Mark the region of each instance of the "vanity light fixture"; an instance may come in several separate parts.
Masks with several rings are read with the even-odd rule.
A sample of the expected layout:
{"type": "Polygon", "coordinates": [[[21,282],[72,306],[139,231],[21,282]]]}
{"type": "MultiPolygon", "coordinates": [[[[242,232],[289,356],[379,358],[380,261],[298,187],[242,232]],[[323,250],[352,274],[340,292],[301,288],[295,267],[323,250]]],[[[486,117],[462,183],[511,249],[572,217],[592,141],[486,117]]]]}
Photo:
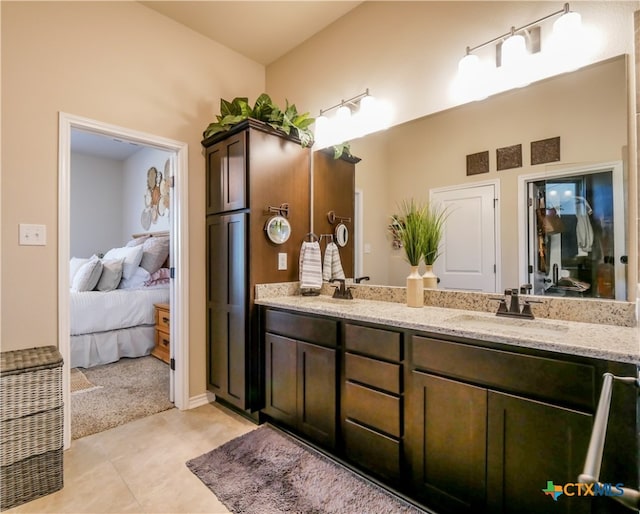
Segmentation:
{"type": "Polygon", "coordinates": [[[367,88],[364,92],[330,107],[320,110],[320,115],[315,119],[314,134],[314,147],[320,149],[345,142],[388,127],[390,123],[390,113],[387,104],[371,96],[367,88]],[[326,114],[335,109],[334,115],[330,117],[326,114]]]}
{"type": "Polygon", "coordinates": [[[556,64],[553,72],[567,71],[570,66],[581,62],[579,54],[584,46],[582,42],[582,27],[580,14],[570,10],[569,3],[565,3],[562,9],[553,12],[543,17],[519,27],[513,27],[507,32],[473,47],[467,47],[464,57],[459,61],[456,93],[465,99],[483,99],[491,93],[525,85],[530,82],[530,77],[533,66],[531,56],[535,53],[540,53],[540,24],[559,15],[553,26],[553,32],[548,38],[547,43],[550,52],[557,55],[549,55],[553,61],[561,60],[563,64],[556,64]],[[475,52],[492,44],[496,44],[496,65],[493,69],[482,62],[475,52]]]}

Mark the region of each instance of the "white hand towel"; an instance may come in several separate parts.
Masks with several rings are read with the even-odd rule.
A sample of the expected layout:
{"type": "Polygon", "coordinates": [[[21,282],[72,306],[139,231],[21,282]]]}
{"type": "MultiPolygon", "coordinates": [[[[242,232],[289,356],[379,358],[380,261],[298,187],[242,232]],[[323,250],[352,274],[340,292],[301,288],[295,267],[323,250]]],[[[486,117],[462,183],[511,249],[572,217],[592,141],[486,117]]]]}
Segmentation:
{"type": "Polygon", "coordinates": [[[332,242],[327,244],[325,252],[324,262],[323,279],[327,281],[334,279],[345,279],[345,275],[342,266],[338,248],[336,244],[332,242]]]}
{"type": "Polygon", "coordinates": [[[322,286],[322,277],[321,254],[319,243],[317,242],[303,242],[300,252],[299,269],[300,287],[306,289],[320,289],[322,286]]]}

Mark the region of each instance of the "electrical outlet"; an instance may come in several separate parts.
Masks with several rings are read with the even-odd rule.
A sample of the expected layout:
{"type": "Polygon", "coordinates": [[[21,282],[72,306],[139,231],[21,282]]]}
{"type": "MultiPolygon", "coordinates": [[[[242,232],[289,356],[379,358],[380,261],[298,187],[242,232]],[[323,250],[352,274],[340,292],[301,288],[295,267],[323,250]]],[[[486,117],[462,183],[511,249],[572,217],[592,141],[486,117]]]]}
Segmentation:
{"type": "Polygon", "coordinates": [[[19,245],[46,245],[46,225],[30,224],[19,224],[19,245]]]}
{"type": "Polygon", "coordinates": [[[371,252],[371,244],[369,243],[365,243],[364,246],[364,253],[366,254],[370,254],[371,252]]]}
{"type": "Polygon", "coordinates": [[[278,270],[286,270],[287,268],[287,254],[285,253],[278,253],[278,270]]]}

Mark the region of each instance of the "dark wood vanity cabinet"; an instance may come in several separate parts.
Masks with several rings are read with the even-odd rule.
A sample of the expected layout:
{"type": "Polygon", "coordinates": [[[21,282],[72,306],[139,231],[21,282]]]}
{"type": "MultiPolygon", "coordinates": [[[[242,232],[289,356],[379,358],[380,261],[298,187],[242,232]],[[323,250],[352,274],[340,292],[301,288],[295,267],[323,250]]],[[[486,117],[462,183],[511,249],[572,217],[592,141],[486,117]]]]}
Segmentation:
{"type": "Polygon", "coordinates": [[[262,412],[309,438],[313,442],[330,449],[335,448],[336,440],[337,405],[337,322],[328,320],[268,310],[265,316],[265,406],[262,412]]]}
{"type": "Polygon", "coordinates": [[[299,141],[273,130],[264,123],[249,119],[236,125],[227,132],[203,140],[206,162],[206,215],[207,353],[207,389],[215,393],[217,400],[225,402],[231,406],[250,413],[260,409],[263,399],[263,360],[254,296],[255,284],[297,281],[300,242],[309,230],[309,149],[301,147],[299,141]],[[287,203],[292,237],[282,245],[272,244],[265,235],[264,225],[272,214],[268,207],[278,207],[287,203]],[[287,268],[278,270],[279,253],[287,254],[287,268]]]}
{"type": "MultiPolygon", "coordinates": [[[[314,442],[321,442],[333,455],[439,514],[477,513],[494,514],[547,513],[610,514],[627,512],[610,497],[563,496],[556,502],[542,491],[550,480],[557,486],[576,482],[584,464],[604,372],[620,376],[636,376],[637,367],[633,365],[465,339],[414,332],[398,328],[298,314],[265,308],[265,330],[267,402],[264,413],[314,442]],[[339,415],[338,430],[329,438],[325,437],[330,427],[336,427],[336,411],[339,415]]],[[[638,489],[638,394],[635,388],[615,381],[608,430],[600,481],[638,489]]]]}
{"type": "Polygon", "coordinates": [[[401,459],[401,442],[403,434],[402,413],[402,333],[346,323],[344,327],[344,350],[342,390],[342,411],[341,415],[343,452],[348,460],[369,472],[396,483],[400,479],[401,459]]]}

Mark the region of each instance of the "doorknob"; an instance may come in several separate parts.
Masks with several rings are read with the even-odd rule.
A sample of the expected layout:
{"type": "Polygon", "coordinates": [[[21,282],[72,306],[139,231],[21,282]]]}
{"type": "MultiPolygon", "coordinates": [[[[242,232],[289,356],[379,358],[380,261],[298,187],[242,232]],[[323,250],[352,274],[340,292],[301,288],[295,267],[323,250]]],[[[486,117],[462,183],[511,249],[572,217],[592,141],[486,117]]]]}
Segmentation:
{"type": "Polygon", "coordinates": [[[623,264],[627,264],[628,262],[628,256],[626,255],[624,255],[620,257],[620,262],[623,264]]]}

